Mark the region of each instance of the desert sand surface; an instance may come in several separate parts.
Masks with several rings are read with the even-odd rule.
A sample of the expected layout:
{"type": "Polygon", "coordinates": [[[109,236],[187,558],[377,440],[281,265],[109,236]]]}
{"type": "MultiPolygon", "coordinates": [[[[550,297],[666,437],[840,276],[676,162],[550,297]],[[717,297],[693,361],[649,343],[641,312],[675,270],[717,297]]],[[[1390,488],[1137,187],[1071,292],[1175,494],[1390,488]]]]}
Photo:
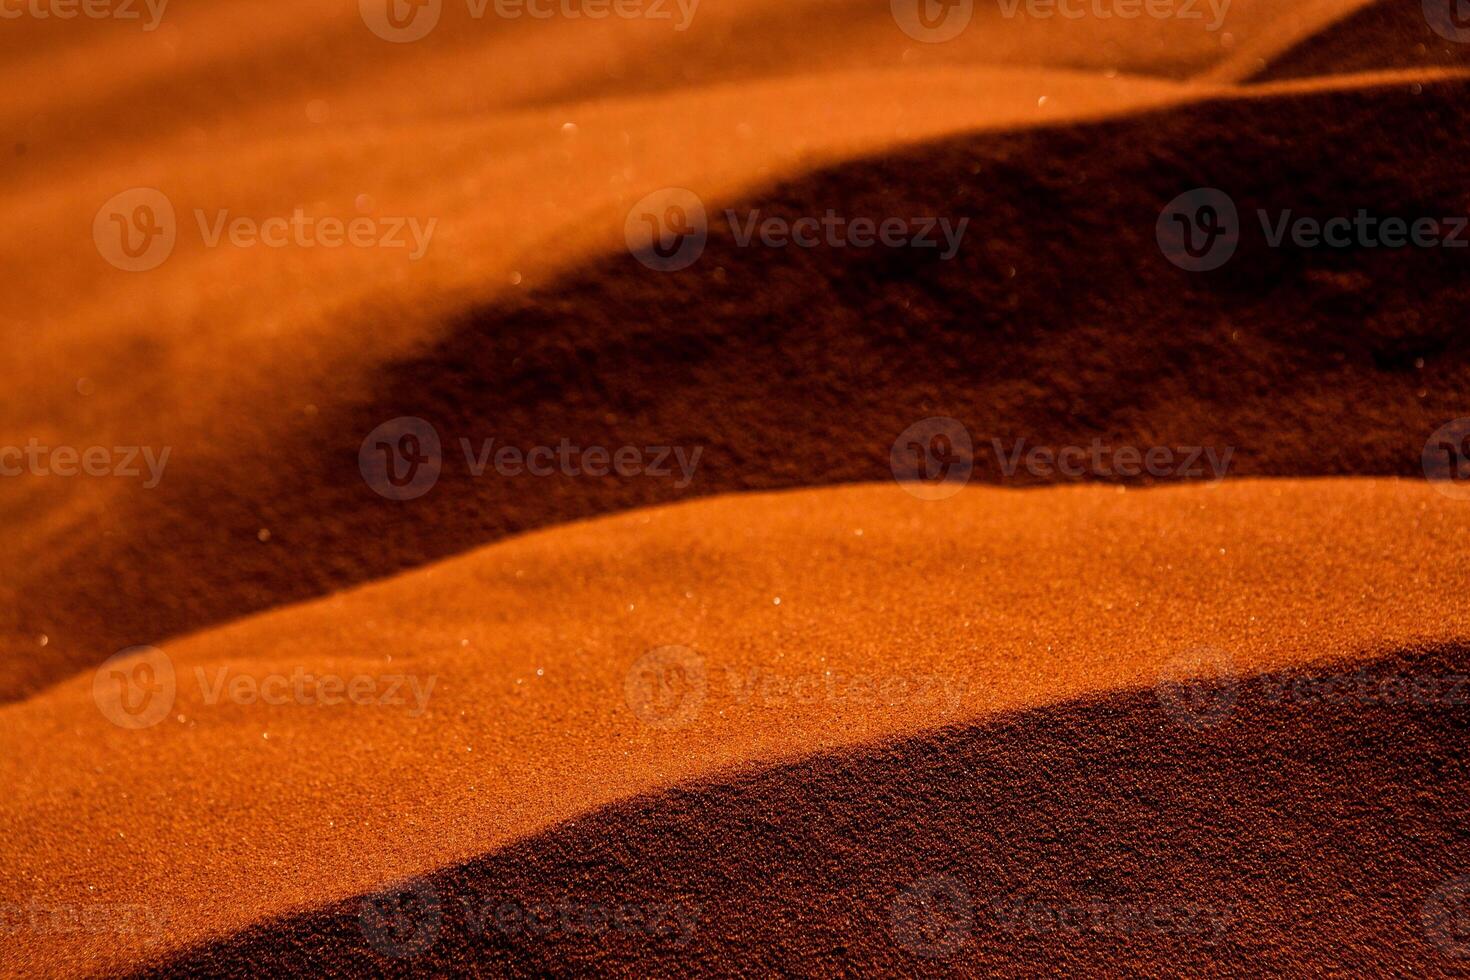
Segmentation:
{"type": "Polygon", "coordinates": [[[1441,427],[1468,416],[1467,263],[1454,248],[1279,247],[1255,214],[1465,216],[1470,27],[1435,0],[1157,0],[1164,15],[1119,16],[1130,0],[997,0],[916,7],[905,0],[670,0],[667,18],[579,16],[505,17],[474,2],[412,2],[407,29],[376,0],[135,4],[140,19],[40,16],[57,0],[0,0],[3,159],[0,320],[14,354],[0,406],[0,444],[141,449],[138,479],[0,476],[0,515],[11,557],[0,574],[0,974],[20,976],[716,974],[1458,975],[1470,967],[1464,675],[1470,672],[1464,486],[1428,469],[1432,452],[1470,453],[1441,427]],[[750,247],[736,217],[792,222],[830,214],[930,216],[961,232],[950,248],[750,247]],[[1224,267],[1189,272],[1163,242],[1163,213],[1196,188],[1224,189],[1242,221],[1224,267]],[[486,439],[524,454],[556,445],[672,448],[672,476],[484,470],[486,439]],[[964,430],[967,488],[943,500],[893,481],[909,427],[939,417],[964,430]],[[1007,446],[1191,448],[1199,464],[1148,472],[1007,465],[1007,446]],[[258,227],[294,216],[401,228],[401,246],[270,245],[219,236],[233,218],[258,227]],[[697,259],[668,272],[632,239],[639,220],[692,200],[703,210],[697,259]],[[375,475],[373,454],[431,434],[430,483],[407,496],[375,475]],[[166,248],[133,255],[126,236],[167,207],[166,248]]]}
{"type": "MultiPolygon", "coordinates": [[[[1288,205],[1291,188],[1318,181],[1321,210],[1344,200],[1383,210],[1463,211],[1463,80],[1441,77],[1300,81],[1188,101],[1168,84],[1007,73],[948,75],[948,95],[932,75],[873,79],[861,118],[830,113],[827,84],[781,85],[762,140],[745,139],[728,122],[760,87],[705,89],[562,134],[558,115],[486,131],[487,145],[520,133],[483,189],[545,188],[527,204],[482,210],[459,184],[418,177],[427,199],[398,213],[429,214],[473,204],[471,226],[415,263],[393,250],[207,248],[198,233],[155,271],[102,277],[131,296],[76,294],[88,308],[44,328],[35,355],[55,387],[17,403],[16,430],[53,444],[172,447],[167,480],[15,481],[0,487],[20,535],[5,575],[3,693],[13,698],[133,643],[159,640],[287,601],[299,601],[552,522],[706,493],[887,478],[887,446],[913,420],[948,414],[998,438],[1236,446],[1235,472],[1252,475],[1416,474],[1426,434],[1454,416],[1470,372],[1454,331],[1470,287],[1457,254],[1371,250],[1286,254],[1249,240],[1222,276],[1205,283],[1168,263],[1152,242],[1158,209],[1184,187],[1231,186],[1243,208],[1288,205]],[[627,205],[657,183],[694,189],[712,214],[928,213],[969,220],[970,245],[946,262],[903,254],[856,259],[837,249],[745,249],[717,219],[702,262],[677,276],[655,275],[618,246],[627,205]],[[704,446],[701,478],[695,482],[471,478],[458,445],[486,439],[704,446]],[[376,495],[358,473],[359,443],[382,422],[402,416],[422,417],[438,430],[448,462],[437,491],[408,504],[376,495]],[[636,123],[646,135],[635,188],[605,183],[636,123]],[[1109,121],[1065,122],[1112,99],[1148,113],[1109,121]],[[675,157],[662,150],[689,115],[702,153],[675,157]],[[916,125],[918,92],[939,106],[927,132],[916,125]],[[138,327],[98,317],[138,307],[138,327]],[[923,142],[889,145],[899,122],[923,142]],[[478,275],[494,283],[495,298],[474,299],[478,275]],[[825,151],[805,142],[832,122],[825,151]],[[558,273],[532,269],[592,254],[558,273]],[[338,285],[352,298],[318,310],[338,285]],[[954,134],[987,113],[986,132],[954,134]],[[1324,174],[1324,158],[1356,162],[1324,174]],[[101,538],[74,532],[102,522],[101,538]],[[118,335],[99,343],[96,322],[118,335]]],[[[178,201],[235,201],[238,155],[172,164],[210,188],[178,201]]],[[[252,214],[284,213],[311,191],[284,184],[273,200],[243,207],[252,214]]],[[[318,187],[344,176],[287,165],[318,187]]]]}
{"type": "MultiPolygon", "coordinates": [[[[275,611],[162,647],[176,680],[169,714],[152,727],[124,730],[97,708],[92,671],[4,711],[6,881],[0,902],[145,908],[162,919],[111,936],[54,934],[12,950],[23,972],[113,972],[163,958],[182,947],[484,855],[627,799],[827,751],[979,723],[1104,692],[1152,688],[1171,677],[1250,674],[1443,646],[1465,635],[1464,569],[1455,540],[1460,505],[1419,482],[1380,481],[1245,481],[1144,491],[1086,487],[1025,491],[977,488],[920,507],[907,489],[886,485],[723,497],[550,529],[311,604],[275,611]],[[216,688],[302,672],[315,678],[370,676],[385,698],[391,676],[405,676],[400,704],[239,704],[216,688]],[[682,675],[668,691],[644,673],[672,660],[682,675]],[[1420,562],[1421,539],[1445,542],[1448,561],[1420,562]]],[[[1179,698],[1178,751],[1214,744],[1189,726],[1189,700],[1179,698]]]]}

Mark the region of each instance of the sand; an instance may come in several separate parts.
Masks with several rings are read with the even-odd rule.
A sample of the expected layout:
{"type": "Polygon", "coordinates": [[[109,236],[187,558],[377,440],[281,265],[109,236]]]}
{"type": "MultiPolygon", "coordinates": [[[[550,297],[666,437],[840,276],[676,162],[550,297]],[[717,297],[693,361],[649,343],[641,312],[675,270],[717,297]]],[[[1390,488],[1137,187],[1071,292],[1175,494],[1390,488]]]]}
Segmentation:
{"type": "Polygon", "coordinates": [[[1225,188],[1242,213],[1464,215],[1466,53],[1408,0],[1235,1],[1213,29],[1183,18],[1046,17],[981,3],[953,41],[918,41],[886,1],[705,2],[690,22],[474,19],[451,1],[429,37],[402,45],[376,38],[353,3],[212,0],[168,9],[157,26],[25,16],[0,24],[6,279],[0,317],[17,353],[0,410],[0,446],[141,447],[159,479],[4,477],[0,505],[11,560],[0,574],[0,974],[546,974],[1095,972],[1451,975],[1465,963],[1464,703],[1449,691],[1467,664],[1462,500],[1422,481],[1426,439],[1466,411],[1465,263],[1451,250],[1272,249],[1250,236],[1223,269],[1196,275],[1172,265],[1154,237],[1161,208],[1191,187],[1225,188]],[[968,228],[951,261],[920,251],[741,247],[725,214],[935,215],[968,228]],[[402,223],[427,235],[404,248],[216,247],[208,223],[295,212],[402,223]],[[670,477],[471,473],[474,450],[495,445],[676,449],[670,477]],[[630,208],[668,186],[693,192],[714,219],[700,260],[673,275],[648,268],[624,242],[630,208]],[[936,415],[957,420],[973,444],[971,484],[954,498],[926,501],[893,485],[890,452],[901,432],[936,415]],[[177,212],[177,242],[158,267],[132,272],[99,234],[110,198],[155,188],[177,212]],[[420,497],[393,500],[365,465],[380,425],[421,417],[443,443],[438,481],[420,497]],[[1201,463],[1146,474],[1006,466],[1015,447],[1176,447],[1201,463]],[[1366,695],[1363,672],[1445,684],[1437,700],[1366,695]],[[1358,680],[1283,697],[1308,672],[1358,680]],[[126,679],[176,690],[136,701],[126,679]]]}
{"type": "MultiPolygon", "coordinates": [[[[1178,101],[1179,89],[1152,82],[978,72],[953,76],[922,133],[910,105],[941,82],[917,73],[872,79],[864,115],[835,117],[826,109],[831,81],[766,89],[785,98],[762,139],[742,140],[727,124],[760,86],[697,91],[595,124],[585,116],[570,143],[553,115],[530,125],[487,187],[547,189],[515,212],[536,220],[497,219],[417,263],[345,250],[204,249],[125,280],[136,293],[192,306],[149,324],[123,360],[86,332],[85,345],[116,368],[87,371],[92,393],[30,400],[43,444],[171,446],[171,467],[155,489],[127,480],[9,482],[17,560],[6,569],[0,692],[15,698],[136,642],[150,642],[375,578],[553,522],[711,493],[887,478],[889,445],[911,423],[936,414],[960,418],[977,442],[1234,446],[1231,472],[1243,475],[1418,474],[1424,440],[1460,409],[1470,370],[1457,326],[1470,286],[1454,252],[1272,250],[1257,235],[1217,277],[1191,277],[1166,261],[1153,240],[1158,210],[1184,187],[1229,186],[1240,206],[1328,213],[1348,203],[1383,213],[1462,213],[1463,81],[1387,78],[1282,83],[1118,120],[944,136],[988,114],[992,126],[1100,110],[1105,95],[1134,105],[1178,101]],[[545,281],[515,254],[563,259],[621,231],[633,194],[601,183],[625,125],[649,133],[642,157],[662,168],[651,182],[698,188],[711,210],[768,215],[917,213],[970,219],[955,259],[880,268],[866,261],[858,284],[849,250],[739,249],[727,224],[717,223],[701,262],[677,276],[654,275],[622,250],[545,281]],[[472,479],[457,440],[704,447],[694,480],[472,479]],[[376,495],[360,476],[357,451],[369,431],[398,416],[424,417],[439,433],[450,461],[434,491],[406,504],[376,495]],[[388,278],[346,311],[260,314],[278,293],[330,296],[335,275],[357,292],[383,266],[429,278],[388,278]],[[713,179],[690,179],[689,161],[662,152],[670,117],[702,119],[713,179]],[[476,261],[445,276],[484,275],[516,293],[476,302],[431,270],[471,254],[476,261]],[[718,190],[741,170],[792,169],[815,168],[759,191],[718,190]],[[559,224],[558,210],[601,195],[599,222],[559,224]],[[876,152],[900,119],[928,143],[876,152]],[[244,269],[277,285],[223,292],[244,269]],[[824,129],[829,148],[773,153],[824,129]],[[569,232],[538,253],[532,240],[546,224],[569,232]],[[1355,166],[1322,174],[1322,158],[1353,158],[1355,166]],[[398,304],[424,290],[434,295],[408,314],[398,304]],[[107,529],[101,538],[74,533],[92,521],[107,529]],[[1305,202],[1280,189],[1316,186],[1305,202]],[[1360,131],[1391,134],[1365,147],[1360,131]],[[150,369],[166,349],[169,373],[150,369]]],[[[182,164],[225,200],[236,158],[182,164]]],[[[1015,484],[1029,478],[1002,474],[989,452],[976,478],[1015,484]]],[[[263,213],[288,211],[288,188],[263,213]]],[[[508,134],[489,126],[487,146],[508,134]]]]}
{"type": "Polygon", "coordinates": [[[542,531],[326,600],[265,614],[162,647],[178,680],[169,714],[145,729],[123,729],[98,710],[91,672],[5,710],[5,904],[148,909],[160,928],[13,935],[11,951],[23,972],[111,971],[156,960],[191,944],[486,854],[632,797],[830,750],[870,744],[1199,673],[1245,674],[1452,643],[1465,630],[1463,561],[1423,561],[1419,541],[1438,540],[1454,559],[1460,503],[1415,482],[1361,481],[1228,481],[1219,485],[1128,492],[1099,487],[1024,491],[971,488],[945,501],[922,502],[895,485],[723,497],[542,531]],[[222,681],[290,677],[299,669],[313,676],[415,677],[429,698],[390,705],[386,678],[358,703],[321,705],[315,687],[276,706],[210,694],[222,681]]]}

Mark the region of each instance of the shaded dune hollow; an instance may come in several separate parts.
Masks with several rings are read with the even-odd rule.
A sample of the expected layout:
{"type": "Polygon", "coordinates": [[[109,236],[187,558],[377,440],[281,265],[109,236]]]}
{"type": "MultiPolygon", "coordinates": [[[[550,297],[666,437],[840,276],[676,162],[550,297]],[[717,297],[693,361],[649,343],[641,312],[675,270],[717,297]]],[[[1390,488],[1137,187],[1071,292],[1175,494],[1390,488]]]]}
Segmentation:
{"type": "Polygon", "coordinates": [[[243,438],[212,454],[179,456],[157,490],[119,501],[114,532],[96,540],[85,562],[21,572],[0,625],[24,647],[9,663],[0,694],[14,699],[135,643],[155,642],[279,604],[308,599],[550,524],[701,495],[888,479],[890,446],[909,424],[934,415],[959,419],[975,439],[974,480],[1015,486],[1071,479],[1024,469],[1008,474],[993,447],[1119,444],[1232,448],[1229,475],[1420,475],[1424,440],[1445,421],[1461,416],[1470,370],[1463,312],[1470,301],[1470,267],[1456,249],[1269,247],[1256,211],[1322,218],[1368,210],[1377,216],[1463,216],[1470,205],[1462,175],[1470,144],[1463,120],[1463,81],[1230,97],[1096,124],[959,137],[821,170],[735,201],[709,201],[709,244],[693,267],[661,274],[622,251],[523,298],[467,311],[418,354],[387,366],[368,392],[354,392],[267,445],[243,438]],[[832,211],[849,216],[944,216],[970,223],[951,261],[934,249],[740,247],[724,213],[795,219],[832,211]],[[702,453],[690,480],[470,472],[466,442],[478,453],[490,438],[525,452],[536,446],[675,446],[702,453]],[[1161,208],[1196,187],[1222,188],[1238,205],[1244,231],[1234,259],[1213,272],[1189,273],[1166,261],[1155,238],[1161,208]],[[401,415],[425,419],[440,437],[442,472],[431,491],[412,501],[385,500],[363,480],[358,451],[370,431],[401,415]]]}
{"type": "Polygon", "coordinates": [[[1470,647],[1438,647],[1312,668],[1108,693],[911,738],[681,787],[612,806],[475,860],[367,895],[257,926],[154,965],[138,976],[375,975],[544,975],[552,971],[623,975],[881,972],[907,976],[1086,973],[1098,967],[1138,976],[1470,975],[1470,834],[1463,825],[1470,704],[1470,647]]]}
{"type": "Polygon", "coordinates": [[[1247,81],[1260,82],[1378,70],[1470,67],[1470,16],[1459,12],[1464,5],[1458,0],[1375,0],[1271,59],[1247,81]]]}

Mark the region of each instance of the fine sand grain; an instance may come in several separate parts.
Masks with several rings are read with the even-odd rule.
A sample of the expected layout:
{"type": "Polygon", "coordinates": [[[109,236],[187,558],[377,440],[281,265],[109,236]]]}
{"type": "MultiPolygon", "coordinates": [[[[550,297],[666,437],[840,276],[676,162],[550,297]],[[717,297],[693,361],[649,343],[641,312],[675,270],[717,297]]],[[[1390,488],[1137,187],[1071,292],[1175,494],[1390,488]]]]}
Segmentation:
{"type": "MultiPolygon", "coordinates": [[[[623,799],[821,751],[867,745],[1089,695],[1200,676],[1239,675],[1455,642],[1467,629],[1460,504],[1415,481],[1251,481],[1139,491],[1092,487],[1021,491],[971,488],[945,501],[922,502],[895,484],[713,499],[544,531],[313,604],[283,609],[164,646],[178,683],[166,718],[139,731],[119,727],[98,711],[92,671],[0,712],[6,797],[0,804],[6,868],[0,899],[8,908],[145,908],[167,926],[113,932],[22,930],[4,936],[7,959],[23,972],[112,971],[153,961],[188,945],[492,853],[623,799]],[[435,679],[427,703],[319,705],[313,689],[280,705],[207,694],[224,677],[244,689],[299,670],[314,676],[435,679]]],[[[1190,699],[1168,695],[1187,727],[1190,699]]]]}

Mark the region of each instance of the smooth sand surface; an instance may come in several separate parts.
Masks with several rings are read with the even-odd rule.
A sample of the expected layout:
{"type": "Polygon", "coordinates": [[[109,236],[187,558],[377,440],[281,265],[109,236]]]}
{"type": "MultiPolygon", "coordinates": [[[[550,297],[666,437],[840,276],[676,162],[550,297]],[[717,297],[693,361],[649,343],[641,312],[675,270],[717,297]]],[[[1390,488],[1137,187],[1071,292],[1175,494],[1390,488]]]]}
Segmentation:
{"type": "MultiPolygon", "coordinates": [[[[1460,411],[1470,360],[1456,337],[1470,276],[1451,250],[1272,251],[1256,235],[1217,277],[1193,277],[1166,261],[1154,239],[1158,211],[1184,188],[1228,186],[1243,210],[1297,206],[1283,190],[1316,180],[1323,198],[1376,209],[1454,214],[1463,207],[1464,81],[1427,75],[1300,80],[1181,98],[1174,83],[1032,71],[949,70],[839,80],[865,103],[862,115],[832,113],[827,97],[839,79],[718,87],[601,109],[566,137],[555,114],[475,131],[441,126],[443,167],[465,166],[474,187],[434,180],[408,142],[392,142],[417,214],[445,213],[437,245],[418,263],[374,249],[204,249],[197,234],[160,268],[140,275],[104,269],[106,291],[38,334],[32,355],[53,384],[28,387],[11,443],[171,447],[163,480],[0,480],[0,507],[16,529],[2,583],[0,696],[16,697],[138,642],[155,642],[282,603],[310,598],[558,521],[718,492],[885,479],[891,441],[912,422],[938,413],[962,419],[977,442],[1233,446],[1231,472],[1242,475],[1416,474],[1427,435],[1460,411]],[[723,209],[782,216],[928,214],[969,221],[962,246],[950,262],[840,250],[739,248],[722,217],[723,209]],[[704,448],[694,480],[469,479],[458,439],[704,448]],[[664,181],[698,189],[714,218],[705,256],[679,275],[657,274],[628,255],[621,231],[634,196],[664,181]],[[406,505],[374,494],[357,469],[360,442],[386,419],[421,416],[439,429],[447,459],[440,487],[406,505]],[[739,121],[763,97],[772,103],[747,139],[739,121]],[[125,328],[92,303],[140,315],[125,328]],[[698,151],[679,156],[663,149],[685,139],[698,151]],[[1324,174],[1322,159],[1356,161],[1324,174]],[[1150,112],[1116,117],[1120,104],[1150,112]]],[[[271,214],[384,163],[335,142],[343,163],[322,174],[283,143],[258,169],[202,153],[168,166],[175,180],[210,186],[179,201],[204,206],[270,171],[281,183],[247,212],[271,214]]],[[[977,478],[1011,483],[986,452],[977,478]]],[[[349,191],[331,199],[352,214],[349,191]]]]}
{"type": "Polygon", "coordinates": [[[1213,30],[1196,19],[1010,16],[986,3],[954,41],[929,45],[904,34],[886,0],[703,2],[685,32],[665,22],[473,19],[454,1],[424,41],[392,45],[371,34],[353,2],[213,0],[171,8],[155,31],[99,19],[0,21],[0,154],[7,160],[0,322],[17,354],[0,402],[0,446],[166,446],[173,458],[157,489],[120,479],[0,479],[8,561],[0,579],[0,971],[7,975],[484,972],[880,972],[1084,970],[1103,962],[1134,973],[1452,972],[1457,892],[1434,897],[1466,869],[1462,706],[1419,714],[1337,700],[1305,705],[1268,694],[1282,671],[1465,672],[1464,503],[1419,481],[1425,438],[1464,409],[1470,354],[1461,336],[1470,272],[1450,250],[1275,250],[1245,241],[1227,269],[1193,276],[1168,263],[1154,238],[1161,207],[1190,187],[1225,187],[1246,216],[1257,208],[1463,215],[1465,51],[1430,33],[1418,2],[1236,0],[1213,30]],[[644,267],[623,242],[630,207],[668,186],[691,189],[716,213],[965,216],[972,225],[955,261],[835,249],[741,249],[717,226],[698,265],[673,276],[644,267]],[[692,951],[563,936],[507,945],[459,902],[488,888],[521,902],[689,898],[707,911],[692,951]],[[1177,932],[1030,933],[952,926],[992,895],[1241,902],[1226,954],[1177,932]],[[1065,480],[1003,471],[990,440],[1034,445],[1200,446],[1231,452],[1230,480],[1174,486],[1017,487],[1065,480]],[[449,467],[463,438],[517,444],[677,445],[704,452],[696,480],[477,478],[449,467]],[[291,215],[435,222],[420,260],[403,249],[208,247],[199,221],[291,215]],[[934,414],[962,419],[976,440],[975,484],[947,501],[921,501],[886,479],[897,433],[934,414]],[[444,438],[446,475],[418,501],[388,501],[365,482],[357,453],[373,427],[403,414],[428,418],[444,438]],[[93,223],[113,195],[141,186],[165,193],[178,215],[178,243],[156,270],[112,267],[93,223]],[[448,902],[438,945],[397,960],[359,898],[407,882],[448,902]],[[1214,727],[1203,677],[1229,686],[1235,727],[1214,727]],[[110,660],[143,642],[163,652],[110,660]]]}
{"type": "Polygon", "coordinates": [[[302,910],[495,850],[609,803],[715,774],[916,733],[1093,692],[1154,686],[1164,677],[1254,672],[1452,641],[1466,634],[1459,503],[1409,480],[1245,481],[1130,492],[1104,487],[1017,491],[971,488],[946,501],[920,501],[895,484],[713,499],[548,530],[309,605],[284,609],[165,645],[178,681],[169,717],[141,731],[118,728],[98,710],[91,671],[0,713],[6,798],[1,802],[6,906],[146,907],[167,920],[166,930],[6,935],[7,960],[22,972],[116,971],[287,911],[302,910]],[[221,677],[287,675],[300,668],[313,675],[436,678],[424,712],[405,706],[205,703],[205,691],[221,677]],[[648,650],[684,646],[705,664],[704,697],[692,699],[688,670],[671,692],[645,680],[648,650]],[[830,675],[874,677],[878,695],[803,695],[830,675]]]}

